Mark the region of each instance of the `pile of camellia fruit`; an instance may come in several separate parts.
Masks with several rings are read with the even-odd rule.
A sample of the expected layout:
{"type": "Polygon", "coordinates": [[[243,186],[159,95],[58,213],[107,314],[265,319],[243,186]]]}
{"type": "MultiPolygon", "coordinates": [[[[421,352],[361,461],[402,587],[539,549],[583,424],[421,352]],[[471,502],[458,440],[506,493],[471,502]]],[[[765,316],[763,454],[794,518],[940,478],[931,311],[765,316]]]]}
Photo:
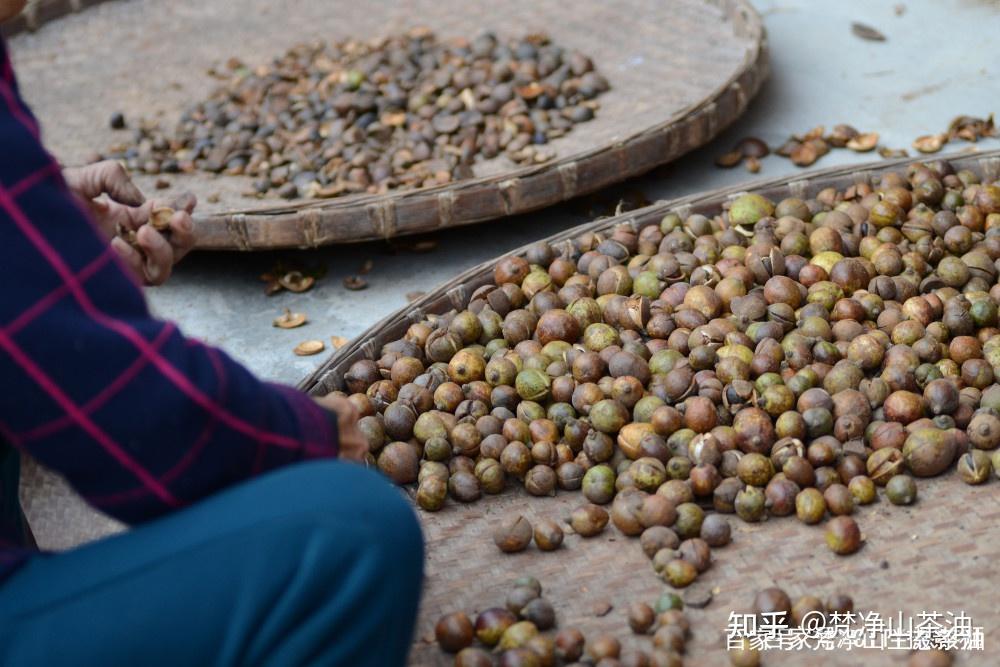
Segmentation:
{"type": "MultiPolygon", "coordinates": [[[[853,509],[884,497],[894,505],[916,501],[919,479],[957,470],[956,483],[984,484],[1000,469],[1000,332],[999,328],[1000,184],[981,182],[977,174],[937,160],[839,191],[829,187],[807,200],[744,194],[710,215],[665,215],[657,226],[620,225],[606,233],[585,233],[557,249],[544,241],[496,263],[493,283],[475,290],[465,310],[429,317],[383,348],[379,359],[356,361],[345,375],[347,393],[364,415],[361,424],[377,468],[401,485],[416,484],[416,502],[426,511],[440,510],[447,502],[469,503],[519,485],[536,497],[580,490],[583,496],[568,528],[584,535],[600,533],[609,521],[625,534],[639,536],[656,569],[673,587],[686,587],[710,564],[710,549],[729,542],[728,513],[746,522],[793,515],[806,524],[822,524],[829,549],[846,556],[863,546],[853,509]]],[[[501,521],[494,539],[504,552],[523,549],[543,531],[539,547],[559,548],[563,528],[552,521],[534,529],[517,515],[501,521]]]]}

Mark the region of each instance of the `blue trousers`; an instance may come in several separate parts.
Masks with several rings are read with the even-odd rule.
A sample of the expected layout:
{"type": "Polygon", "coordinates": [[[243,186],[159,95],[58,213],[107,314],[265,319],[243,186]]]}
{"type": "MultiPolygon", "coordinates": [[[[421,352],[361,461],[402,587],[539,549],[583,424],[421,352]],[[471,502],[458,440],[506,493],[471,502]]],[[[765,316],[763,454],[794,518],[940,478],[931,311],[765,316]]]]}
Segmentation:
{"type": "Polygon", "coordinates": [[[400,492],[378,474],[351,463],[317,462],[288,467],[219,493],[191,507],[124,533],[68,552],[35,556],[0,586],[0,665],[57,667],[63,665],[137,666],[264,665],[329,665],[387,667],[404,664],[411,641],[422,581],[423,541],[416,515],[400,492]]]}

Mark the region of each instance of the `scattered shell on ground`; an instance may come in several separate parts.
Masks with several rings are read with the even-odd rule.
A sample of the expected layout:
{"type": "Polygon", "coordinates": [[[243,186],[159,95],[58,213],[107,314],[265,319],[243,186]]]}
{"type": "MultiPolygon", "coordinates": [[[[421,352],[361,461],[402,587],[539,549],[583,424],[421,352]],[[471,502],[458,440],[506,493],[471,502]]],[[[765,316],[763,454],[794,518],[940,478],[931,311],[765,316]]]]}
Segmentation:
{"type": "Polygon", "coordinates": [[[919,137],[913,141],[913,147],[921,153],[934,153],[940,151],[946,142],[946,136],[941,134],[935,135],[926,135],[919,137]]]}
{"type": "Polygon", "coordinates": [[[877,132],[863,133],[849,140],[846,145],[848,149],[857,152],[867,152],[872,150],[877,146],[879,135],[877,132]]]}
{"type": "Polygon", "coordinates": [[[273,326],[284,329],[290,329],[299,327],[307,323],[308,320],[306,315],[302,313],[293,313],[288,309],[286,307],[284,314],[278,317],[273,320],[273,326]]]}
{"type": "Polygon", "coordinates": [[[321,352],[325,349],[325,344],[320,340],[309,340],[301,343],[294,348],[293,352],[298,356],[309,356],[317,354],[321,352]]]}
{"type": "Polygon", "coordinates": [[[737,150],[733,150],[723,154],[717,158],[715,162],[716,166],[724,168],[729,168],[737,166],[743,160],[743,155],[741,151],[737,150]]]}
{"type": "Polygon", "coordinates": [[[908,152],[904,149],[895,149],[884,146],[879,148],[878,152],[881,157],[886,158],[893,158],[908,157],[908,152]]]}
{"type": "Polygon", "coordinates": [[[345,288],[354,291],[365,289],[368,285],[367,281],[362,277],[358,275],[352,275],[345,278],[343,282],[345,288]]]}
{"type": "Polygon", "coordinates": [[[312,288],[315,283],[315,278],[305,275],[299,271],[290,271],[278,278],[278,283],[284,288],[295,293],[302,293],[312,288]]]}

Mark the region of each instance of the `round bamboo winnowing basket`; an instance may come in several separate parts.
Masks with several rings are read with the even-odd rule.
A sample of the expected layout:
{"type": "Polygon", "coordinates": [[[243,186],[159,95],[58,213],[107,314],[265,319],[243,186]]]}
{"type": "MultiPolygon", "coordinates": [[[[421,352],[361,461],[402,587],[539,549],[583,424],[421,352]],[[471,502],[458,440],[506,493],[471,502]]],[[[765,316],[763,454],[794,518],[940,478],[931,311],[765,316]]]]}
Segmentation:
{"type": "MultiPolygon", "coordinates": [[[[121,110],[128,119],[157,118],[169,129],[184,108],[208,95],[215,85],[205,69],[235,56],[252,65],[265,62],[294,44],[317,39],[374,38],[425,24],[442,37],[471,36],[485,29],[510,37],[545,31],[560,45],[588,53],[613,87],[599,98],[598,115],[550,144],[557,158],[541,166],[519,167],[502,157],[476,164],[474,177],[441,187],[321,200],[252,199],[244,196],[252,179],[199,173],[169,177],[171,193],[186,188],[199,196],[197,247],[208,249],[254,249],[303,247],[395,237],[490,220],[533,210],[605,187],[649,170],[706,143],[741,114],[768,74],[766,37],[760,18],[746,0],[590,0],[568,4],[557,0],[512,0],[478,3],[435,0],[357,2],[310,0],[275,2],[264,0],[134,0],[103,3],[31,34],[20,34],[10,42],[24,92],[42,121],[47,144],[64,163],[78,163],[130,136],[107,128],[110,113],[121,110]]],[[[11,30],[20,32],[68,9],[93,4],[95,0],[39,0],[11,30]]],[[[157,177],[138,176],[140,186],[152,193],[157,177]]]]}
{"type": "MultiPolygon", "coordinates": [[[[793,597],[809,594],[824,598],[838,591],[852,595],[859,611],[876,611],[886,620],[900,612],[913,617],[922,612],[965,612],[985,631],[985,651],[960,655],[959,666],[1000,665],[1000,614],[992,584],[1000,552],[1000,480],[969,488],[951,473],[940,478],[918,481],[919,499],[914,507],[894,507],[884,499],[855,513],[866,539],[865,547],[852,557],[838,557],[825,547],[822,527],[808,527],[793,518],[775,519],[751,526],[731,517],[733,544],[713,551],[714,565],[691,587],[700,593],[709,590],[715,596],[707,608],[687,611],[694,628],[684,665],[707,666],[727,665],[724,632],[730,612],[747,613],[757,590],[778,584],[793,597]]],[[[556,606],[559,627],[578,627],[588,638],[611,632],[627,647],[650,649],[650,638],[631,634],[623,612],[631,601],[652,602],[669,589],[653,572],[636,539],[625,537],[612,527],[589,541],[569,534],[560,552],[544,553],[533,546],[518,555],[501,554],[490,538],[498,520],[516,511],[530,519],[562,519],[585,500],[579,492],[560,492],[553,498],[535,498],[511,484],[502,494],[463,506],[450,499],[440,513],[420,513],[427,544],[427,576],[411,664],[450,666],[452,658],[440,652],[433,640],[434,624],[441,615],[459,610],[470,613],[503,604],[509,582],[528,573],[541,580],[546,595],[556,606]],[[614,607],[603,617],[595,613],[609,602],[614,607]]],[[[858,167],[843,167],[677,199],[571,229],[547,239],[558,246],[582,233],[606,231],[621,223],[656,224],[667,212],[716,214],[724,202],[744,191],[760,192],[776,200],[790,196],[809,196],[828,186],[843,188],[904,167],[911,161],[903,160],[858,167]]],[[[495,261],[477,266],[377,324],[336,353],[300,386],[317,396],[342,387],[344,373],[357,359],[378,357],[382,345],[400,338],[410,324],[426,315],[464,307],[473,289],[491,281],[495,261]]],[[[765,654],[764,665],[869,666],[906,664],[906,651],[851,650],[765,654]]],[[[1000,151],[951,159],[956,168],[970,168],[991,179],[1000,178],[1000,151]]]]}

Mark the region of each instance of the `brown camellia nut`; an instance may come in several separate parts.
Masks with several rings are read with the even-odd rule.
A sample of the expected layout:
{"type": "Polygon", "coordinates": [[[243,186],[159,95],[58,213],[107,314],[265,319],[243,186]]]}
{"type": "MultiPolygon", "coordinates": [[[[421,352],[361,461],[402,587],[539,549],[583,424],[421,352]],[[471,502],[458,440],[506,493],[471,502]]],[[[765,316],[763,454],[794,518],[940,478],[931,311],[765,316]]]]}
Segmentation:
{"type": "Polygon", "coordinates": [[[676,520],[676,511],[674,506],[666,497],[656,494],[652,494],[643,498],[641,504],[634,515],[645,529],[655,526],[668,526],[673,524],[676,520]]]}
{"type": "Polygon", "coordinates": [[[796,513],[799,520],[808,525],[812,525],[820,522],[826,514],[826,503],[823,495],[817,488],[806,488],[799,492],[795,499],[796,513]]]}
{"type": "Polygon", "coordinates": [[[827,509],[834,515],[848,515],[853,513],[854,509],[854,500],[852,494],[844,484],[832,484],[825,490],[823,494],[827,509]]]}
{"type": "Polygon", "coordinates": [[[956,469],[959,477],[966,483],[972,485],[981,484],[988,480],[992,472],[992,463],[990,457],[985,451],[977,449],[973,449],[968,452],[960,456],[956,469]]]}
{"type": "Polygon", "coordinates": [[[686,638],[686,633],[684,629],[676,625],[663,625],[656,630],[653,637],[653,645],[658,649],[671,651],[679,654],[685,650],[686,638]]]}
{"type": "Polygon", "coordinates": [[[513,553],[525,550],[533,538],[533,529],[529,521],[521,515],[504,518],[494,532],[493,537],[495,543],[500,550],[506,553],[513,553]]]}
{"type": "Polygon", "coordinates": [[[653,609],[647,604],[640,602],[630,604],[626,612],[629,626],[634,633],[639,634],[646,634],[652,627],[656,619],[653,609]]]}
{"type": "Polygon", "coordinates": [[[456,612],[444,616],[438,621],[435,627],[435,637],[440,647],[445,651],[455,653],[472,644],[475,638],[473,624],[464,612],[456,612]]]}
{"type": "Polygon", "coordinates": [[[728,653],[730,664],[734,667],[757,667],[761,664],[760,651],[752,645],[751,640],[747,638],[743,638],[737,642],[735,646],[728,648],[728,653]]]}
{"type": "Polygon", "coordinates": [[[731,528],[729,523],[724,517],[719,514],[708,514],[702,523],[701,530],[701,538],[709,547],[723,547],[730,543],[731,537],[731,528]]]}
{"type": "Polygon", "coordinates": [[[899,422],[905,425],[922,417],[924,413],[924,402],[922,396],[908,391],[897,391],[890,394],[883,405],[886,417],[891,421],[899,422]]]}
{"type": "Polygon", "coordinates": [[[530,271],[530,266],[526,260],[520,257],[514,256],[508,256],[498,262],[494,271],[494,280],[495,284],[500,285],[508,283],[520,284],[530,271]]]}
{"type": "Polygon", "coordinates": [[[953,658],[948,652],[941,649],[932,649],[928,650],[921,650],[912,654],[908,660],[907,667],[951,667],[953,663],[953,658]]]}
{"type": "Polygon", "coordinates": [[[698,569],[690,562],[681,558],[676,558],[666,563],[661,573],[665,581],[675,588],[682,588],[687,586],[694,582],[698,575],[698,569]]]}
{"type": "Polygon", "coordinates": [[[575,343],[581,334],[578,320],[563,309],[553,309],[542,314],[538,321],[536,328],[538,339],[543,345],[553,341],[565,341],[571,343],[575,343]]]}
{"type": "Polygon", "coordinates": [[[715,404],[710,399],[699,396],[688,398],[685,405],[685,423],[687,427],[693,430],[697,433],[705,433],[714,428],[717,424],[718,417],[715,404]]]}
{"type": "Polygon", "coordinates": [[[609,520],[609,516],[608,512],[599,506],[594,504],[586,504],[574,510],[570,515],[569,523],[575,532],[583,537],[592,537],[602,532],[606,526],[609,520]]]}
{"type": "Polygon", "coordinates": [[[347,390],[353,393],[363,393],[373,384],[382,378],[377,365],[374,361],[366,359],[362,359],[351,365],[344,377],[345,382],[347,386],[347,390]]]}
{"type": "Polygon", "coordinates": [[[825,605],[828,613],[835,614],[845,615],[854,611],[854,604],[853,600],[849,595],[842,593],[835,593],[828,598],[825,605]]]}
{"type": "Polygon", "coordinates": [[[815,619],[823,619],[826,612],[825,606],[819,598],[809,595],[798,598],[792,607],[791,614],[791,621],[793,626],[801,626],[804,619],[809,619],[810,622],[815,622],[815,619]]]}
{"type": "Polygon", "coordinates": [[[504,650],[500,654],[498,663],[499,667],[533,667],[541,664],[541,658],[536,652],[528,648],[526,644],[537,637],[532,637],[525,645],[504,650]]]}
{"type": "Polygon", "coordinates": [[[795,500],[800,490],[799,486],[790,480],[780,476],[774,476],[765,489],[765,505],[769,513],[773,516],[787,516],[795,512],[795,500]]]}
{"type": "Polygon", "coordinates": [[[377,461],[378,469],[397,484],[402,485],[416,482],[419,471],[419,455],[415,447],[406,442],[392,442],[385,446],[379,454],[377,461]]]}
{"type": "Polygon", "coordinates": [[[498,644],[498,648],[503,651],[522,648],[528,644],[534,637],[538,636],[539,631],[535,625],[529,621],[520,621],[507,628],[501,638],[498,644]]]}
{"type": "Polygon", "coordinates": [[[544,519],[536,523],[534,530],[534,540],[539,549],[545,551],[552,551],[556,550],[562,545],[564,538],[564,532],[560,526],[555,522],[547,519],[544,519]]]}
{"type": "Polygon", "coordinates": [[[715,466],[710,464],[703,464],[693,467],[689,473],[689,480],[693,493],[699,497],[707,497],[712,495],[722,480],[721,476],[715,466]]]}
{"type": "Polygon", "coordinates": [[[839,555],[846,555],[853,554],[862,547],[862,538],[858,524],[849,516],[836,516],[827,523],[825,537],[828,547],[835,553],[839,555]]]}
{"type": "Polygon", "coordinates": [[[876,427],[872,433],[871,438],[871,445],[872,449],[877,450],[885,448],[893,448],[901,450],[908,434],[904,426],[897,422],[883,422],[876,427]]]}
{"type": "Polygon", "coordinates": [[[758,592],[755,597],[753,603],[753,612],[758,615],[767,614],[776,614],[773,619],[780,622],[782,619],[782,613],[786,625],[791,619],[792,603],[789,597],[781,588],[775,587],[769,587],[758,592]]]}
{"type": "Polygon", "coordinates": [[[763,487],[767,485],[774,473],[774,467],[770,459],[759,453],[752,452],[743,456],[739,461],[737,465],[737,473],[741,481],[746,484],[753,486],[763,487]]]}
{"type": "Polygon", "coordinates": [[[582,657],[585,645],[585,637],[577,628],[563,628],[555,635],[556,652],[558,657],[567,662],[574,662],[578,660],[582,657]]]}
{"type": "MultiPolygon", "coordinates": [[[[688,618],[682,609],[676,607],[667,609],[659,613],[656,620],[657,624],[661,626],[676,626],[682,629],[685,636],[690,633],[691,626],[688,618]]],[[[671,594],[667,594],[668,596],[675,597],[671,594]]]]}
{"type": "Polygon", "coordinates": [[[775,439],[774,427],[770,417],[765,411],[759,408],[744,408],[734,417],[733,426],[740,440],[740,449],[748,453],[762,453],[769,450],[774,443],[775,439]]]}
{"type": "Polygon", "coordinates": [[[637,517],[643,502],[644,496],[642,492],[627,488],[615,497],[610,514],[612,523],[624,534],[630,536],[637,536],[645,529],[637,517]]]}
{"type": "Polygon", "coordinates": [[[884,486],[890,478],[903,471],[904,459],[903,453],[899,450],[892,447],[888,447],[875,450],[867,460],[866,464],[868,475],[877,485],[884,486]]]}
{"type": "Polygon", "coordinates": [[[976,448],[984,450],[993,450],[1000,447],[1000,419],[996,415],[983,412],[973,416],[967,428],[967,432],[970,443],[976,448]]]}
{"type": "Polygon", "coordinates": [[[604,658],[616,658],[620,655],[621,649],[621,645],[618,639],[611,635],[601,635],[588,644],[586,648],[587,652],[593,661],[599,661],[604,658]]]}
{"type": "Polygon", "coordinates": [[[782,471],[787,478],[801,487],[805,487],[812,486],[815,482],[815,471],[813,466],[806,459],[801,456],[791,456],[785,462],[782,471]]]}
{"type": "Polygon", "coordinates": [[[557,477],[555,471],[550,467],[546,465],[536,465],[527,472],[524,481],[525,490],[532,495],[537,496],[554,496],[557,483],[557,477]]]}
{"type": "Polygon", "coordinates": [[[494,663],[493,658],[489,652],[483,649],[476,647],[467,647],[456,653],[454,667],[493,667],[494,663]]]}
{"type": "Polygon", "coordinates": [[[679,546],[678,551],[681,558],[691,563],[699,573],[705,572],[711,565],[711,550],[707,542],[700,538],[692,538],[682,542],[679,546]]]}
{"type": "Polygon", "coordinates": [[[665,526],[653,526],[644,530],[640,538],[640,543],[644,553],[649,558],[653,558],[656,553],[665,549],[672,550],[678,548],[681,541],[674,531],[665,526]]]}
{"type": "Polygon", "coordinates": [[[475,624],[475,633],[478,640],[488,646],[496,646],[506,629],[518,621],[517,616],[507,609],[500,607],[486,609],[477,616],[475,624]]]}
{"type": "Polygon", "coordinates": [[[509,591],[505,601],[505,605],[508,610],[516,615],[520,616],[522,610],[527,604],[541,595],[541,589],[540,584],[534,579],[522,582],[516,582],[513,588],[509,591]]]}
{"type": "Polygon", "coordinates": [[[450,477],[448,483],[450,495],[460,502],[466,503],[473,502],[481,497],[481,489],[478,480],[474,474],[466,470],[460,470],[453,473],[450,477]]]}
{"type": "Polygon", "coordinates": [[[553,605],[547,600],[541,597],[528,602],[520,612],[521,618],[532,623],[539,630],[544,631],[552,628],[555,624],[555,611],[553,605]]]}
{"type": "Polygon", "coordinates": [[[902,452],[907,466],[914,476],[921,477],[929,477],[937,475],[948,469],[954,460],[956,453],[954,440],[948,436],[946,432],[939,429],[927,428],[922,428],[914,431],[907,437],[902,452]]]}

